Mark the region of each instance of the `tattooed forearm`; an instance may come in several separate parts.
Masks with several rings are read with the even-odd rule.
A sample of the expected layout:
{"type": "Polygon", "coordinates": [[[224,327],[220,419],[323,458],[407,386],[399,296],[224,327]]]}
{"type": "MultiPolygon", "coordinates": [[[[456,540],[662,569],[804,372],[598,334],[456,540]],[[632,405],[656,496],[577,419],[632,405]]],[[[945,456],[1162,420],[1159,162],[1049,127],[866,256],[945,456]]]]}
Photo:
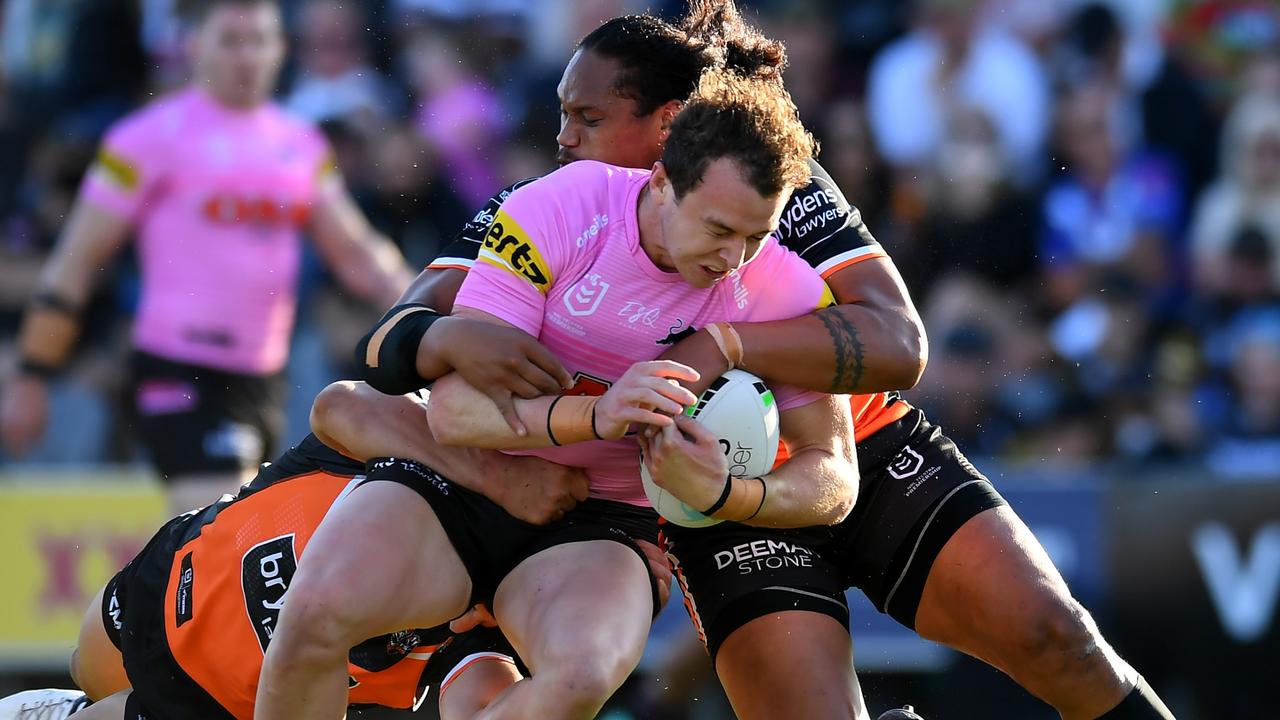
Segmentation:
{"type": "Polygon", "coordinates": [[[836,366],[828,393],[853,393],[863,377],[864,345],[859,336],[858,329],[835,307],[817,313],[827,330],[832,340],[836,366]]]}

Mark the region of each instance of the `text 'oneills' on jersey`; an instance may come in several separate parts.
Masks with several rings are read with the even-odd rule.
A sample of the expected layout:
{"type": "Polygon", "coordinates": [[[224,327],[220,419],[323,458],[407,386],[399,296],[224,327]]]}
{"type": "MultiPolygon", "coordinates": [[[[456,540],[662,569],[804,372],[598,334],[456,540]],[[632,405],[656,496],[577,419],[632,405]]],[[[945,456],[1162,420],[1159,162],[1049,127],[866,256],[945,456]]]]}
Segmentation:
{"type": "Polygon", "coordinates": [[[499,209],[487,233],[478,260],[501,268],[526,279],[544,294],[548,293],[554,279],[548,265],[527,233],[506,211],[499,209]]]}

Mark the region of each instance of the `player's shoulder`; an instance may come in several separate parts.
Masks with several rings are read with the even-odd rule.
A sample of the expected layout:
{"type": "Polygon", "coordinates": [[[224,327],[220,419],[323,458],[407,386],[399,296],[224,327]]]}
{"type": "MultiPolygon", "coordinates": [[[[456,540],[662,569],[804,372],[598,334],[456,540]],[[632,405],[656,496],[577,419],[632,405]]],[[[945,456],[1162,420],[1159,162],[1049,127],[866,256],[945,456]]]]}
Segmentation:
{"type": "Polygon", "coordinates": [[[592,192],[607,188],[637,171],[591,160],[578,160],[562,166],[521,186],[512,196],[535,193],[557,193],[569,189],[578,192],[592,192]]]}
{"type": "Polygon", "coordinates": [[[193,121],[193,90],[187,89],[169,93],[153,100],[132,111],[114,123],[106,132],[106,140],[108,144],[154,145],[179,138],[193,121]]]}
{"type": "Polygon", "coordinates": [[[317,142],[324,142],[324,135],[318,126],[310,120],[273,101],[266,104],[262,110],[270,117],[272,122],[279,126],[286,134],[305,138],[317,142]]]}

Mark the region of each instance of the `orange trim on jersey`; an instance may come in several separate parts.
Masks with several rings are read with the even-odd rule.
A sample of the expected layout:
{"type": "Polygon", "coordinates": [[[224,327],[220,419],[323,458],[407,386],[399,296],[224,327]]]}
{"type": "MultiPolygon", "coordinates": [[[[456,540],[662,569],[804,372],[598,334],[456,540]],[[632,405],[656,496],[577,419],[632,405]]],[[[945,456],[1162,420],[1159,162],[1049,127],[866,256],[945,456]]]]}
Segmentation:
{"type": "Polygon", "coordinates": [[[885,258],[889,257],[885,252],[874,252],[867,254],[858,256],[844,261],[822,273],[821,277],[825,280],[838,271],[864,261],[876,258],[885,258]]]}
{"type": "Polygon", "coordinates": [[[458,264],[430,264],[423,269],[428,270],[434,270],[455,269],[467,272],[471,269],[469,266],[458,264]]]}
{"type": "MultiPolygon", "coordinates": [[[[850,395],[850,403],[854,421],[854,436],[856,442],[860,442],[886,426],[900,419],[910,412],[912,405],[900,399],[890,405],[887,393],[877,393],[866,395],[850,395]]],[[[786,444],[780,441],[775,462],[770,471],[774,471],[791,457],[786,444]]]]}
{"type": "Polygon", "coordinates": [[[869,395],[855,395],[850,397],[850,403],[854,418],[854,432],[856,441],[860,441],[872,435],[884,427],[904,417],[911,409],[911,405],[900,399],[890,405],[887,393],[878,393],[869,395]]]}

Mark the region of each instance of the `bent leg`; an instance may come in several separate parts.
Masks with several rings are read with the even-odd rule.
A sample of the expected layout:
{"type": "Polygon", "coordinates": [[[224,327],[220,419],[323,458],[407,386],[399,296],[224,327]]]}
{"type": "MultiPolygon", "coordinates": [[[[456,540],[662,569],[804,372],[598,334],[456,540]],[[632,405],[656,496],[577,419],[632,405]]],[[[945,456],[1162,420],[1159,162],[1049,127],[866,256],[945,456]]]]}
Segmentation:
{"type": "Polygon", "coordinates": [[[470,720],[491,704],[498,695],[522,679],[520,672],[511,660],[490,655],[478,658],[460,670],[456,676],[444,684],[440,689],[439,708],[441,720],[470,720]]]}
{"type": "Polygon", "coordinates": [[[643,651],[654,609],[647,565],[633,549],[615,541],[597,540],[554,546],[527,559],[508,574],[499,587],[494,602],[495,617],[533,674],[501,694],[479,717],[488,720],[504,718],[591,719],[636,667],[643,651]]]}
{"type": "Polygon", "coordinates": [[[975,515],[948,540],[931,567],[915,618],[918,634],[976,657],[1002,670],[1030,692],[1055,707],[1067,720],[1092,720],[1118,705],[1134,686],[1139,675],[1107,644],[1088,612],[1071,595],[1067,585],[1035,537],[1010,507],[1000,506],[975,515]]]}
{"type": "Polygon", "coordinates": [[[122,655],[108,636],[104,623],[102,608],[104,590],[99,591],[89,605],[83,618],[76,647],[71,658],[70,673],[74,682],[90,699],[96,701],[131,687],[123,665],[122,655]]]}
{"type": "Polygon", "coordinates": [[[853,665],[851,636],[840,623],[828,615],[804,611],[787,611],[755,618],[732,632],[721,645],[715,660],[716,671],[738,718],[745,720],[781,718],[812,719],[865,718],[867,713],[853,665]]]}
{"type": "Polygon", "coordinates": [[[265,659],[257,694],[257,718],[343,718],[347,703],[347,656],[350,648],[367,638],[411,627],[433,627],[454,618],[468,608],[472,582],[431,506],[416,491],[395,482],[378,481],[361,485],[331,510],[305,548],[265,659]]]}

